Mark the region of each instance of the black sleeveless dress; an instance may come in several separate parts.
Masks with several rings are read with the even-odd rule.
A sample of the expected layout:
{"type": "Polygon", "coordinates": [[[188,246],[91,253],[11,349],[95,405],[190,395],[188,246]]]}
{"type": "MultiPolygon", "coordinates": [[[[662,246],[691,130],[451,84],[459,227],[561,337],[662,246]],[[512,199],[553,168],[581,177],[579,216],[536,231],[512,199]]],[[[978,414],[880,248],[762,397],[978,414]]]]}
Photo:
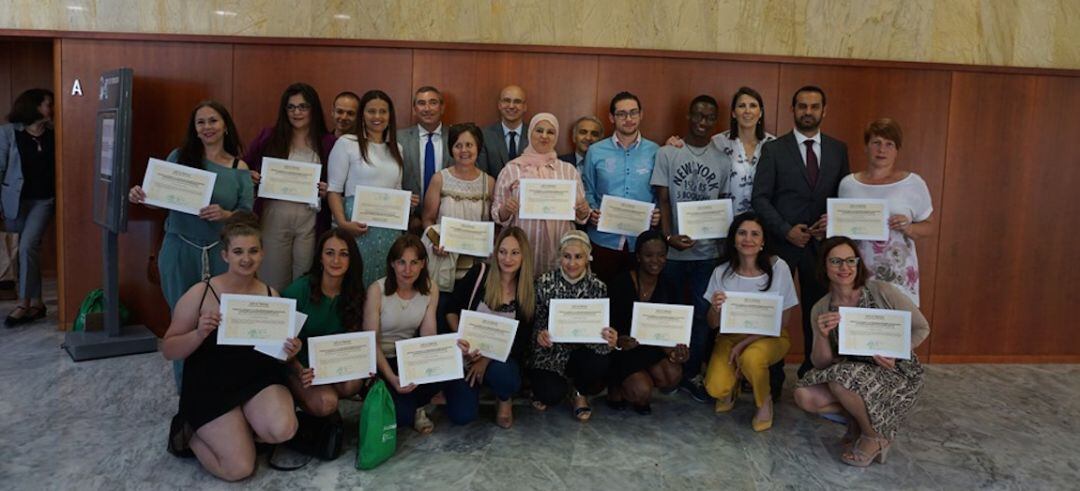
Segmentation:
{"type": "MultiPolygon", "coordinates": [[[[216,333],[205,338],[198,348],[185,360],[179,408],[180,416],[195,430],[246,402],[266,387],[277,384],[286,385],[286,365],[268,356],[255,351],[252,346],[218,345],[216,333]]],[[[207,292],[213,294],[216,301],[219,297],[207,281],[207,292]]],[[[267,285],[267,295],[271,296],[271,290],[267,285]]],[[[206,297],[205,292],[199,310],[206,297]]]]}

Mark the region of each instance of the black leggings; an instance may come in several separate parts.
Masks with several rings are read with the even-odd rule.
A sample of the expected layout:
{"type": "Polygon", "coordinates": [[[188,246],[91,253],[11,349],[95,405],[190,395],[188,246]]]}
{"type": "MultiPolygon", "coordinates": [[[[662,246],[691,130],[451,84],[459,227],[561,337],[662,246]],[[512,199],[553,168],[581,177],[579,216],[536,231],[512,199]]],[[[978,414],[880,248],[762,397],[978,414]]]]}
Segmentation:
{"type": "Polygon", "coordinates": [[[606,355],[600,355],[590,349],[583,348],[573,351],[565,368],[566,377],[561,376],[557,373],[552,371],[539,369],[530,369],[529,374],[532,384],[534,399],[546,405],[550,406],[559,404],[568,394],[571,380],[575,389],[583,395],[594,395],[603,390],[610,364],[610,357],[606,355]]]}

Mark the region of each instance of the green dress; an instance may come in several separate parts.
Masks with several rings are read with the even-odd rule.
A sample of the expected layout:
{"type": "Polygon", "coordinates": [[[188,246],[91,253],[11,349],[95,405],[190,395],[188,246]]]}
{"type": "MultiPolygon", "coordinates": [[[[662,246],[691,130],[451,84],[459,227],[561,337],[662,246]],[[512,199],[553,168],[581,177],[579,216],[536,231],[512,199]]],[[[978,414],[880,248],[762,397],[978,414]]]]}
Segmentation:
{"type": "Polygon", "coordinates": [[[296,357],[304,367],[309,367],[307,341],[309,337],[314,337],[345,333],[345,329],[338,311],[338,303],[340,295],[331,299],[324,296],[317,302],[311,302],[311,285],[309,275],[304,275],[296,280],[281,292],[282,297],[295,299],[297,311],[308,316],[299,335],[303,343],[301,350],[296,357]]]}
{"type": "MultiPolygon", "coordinates": [[[[165,236],[158,257],[158,264],[163,294],[171,312],[184,292],[203,279],[204,274],[212,276],[224,273],[228,269],[221,257],[221,247],[218,242],[223,223],[203,220],[197,216],[170,210],[165,222],[165,236]]],[[[210,204],[217,204],[228,211],[252,210],[254,198],[253,184],[248,170],[226,167],[204,159],[201,169],[217,174],[210,204]]],[[[177,163],[179,151],[174,149],[166,159],[171,162],[177,163]]]]}

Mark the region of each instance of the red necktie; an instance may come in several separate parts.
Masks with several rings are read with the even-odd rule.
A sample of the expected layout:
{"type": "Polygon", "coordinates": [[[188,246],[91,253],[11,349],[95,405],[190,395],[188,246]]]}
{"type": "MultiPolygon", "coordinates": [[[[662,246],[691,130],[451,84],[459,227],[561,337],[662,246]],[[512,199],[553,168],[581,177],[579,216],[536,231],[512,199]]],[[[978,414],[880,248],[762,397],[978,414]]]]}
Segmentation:
{"type": "Polygon", "coordinates": [[[819,171],[819,165],[817,156],[813,149],[814,140],[805,140],[804,143],[806,146],[806,168],[811,188],[816,187],[816,183],[818,179],[819,171]]]}

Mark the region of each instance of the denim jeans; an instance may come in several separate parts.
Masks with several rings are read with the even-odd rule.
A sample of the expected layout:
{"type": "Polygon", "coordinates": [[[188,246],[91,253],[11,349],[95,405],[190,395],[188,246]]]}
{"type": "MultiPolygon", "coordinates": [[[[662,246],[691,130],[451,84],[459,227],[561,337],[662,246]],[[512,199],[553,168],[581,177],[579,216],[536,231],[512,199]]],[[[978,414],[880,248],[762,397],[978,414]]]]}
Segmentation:
{"type": "Polygon", "coordinates": [[[703,296],[717,261],[713,259],[684,261],[674,260],[668,260],[662,274],[670,280],[672,285],[678,285],[681,289],[679,297],[682,304],[694,306],[694,318],[689,349],[689,357],[683,368],[683,380],[689,380],[701,373],[703,364],[707,361],[712,349],[715,332],[708,327],[706,319],[709,303],[703,296]]]}

